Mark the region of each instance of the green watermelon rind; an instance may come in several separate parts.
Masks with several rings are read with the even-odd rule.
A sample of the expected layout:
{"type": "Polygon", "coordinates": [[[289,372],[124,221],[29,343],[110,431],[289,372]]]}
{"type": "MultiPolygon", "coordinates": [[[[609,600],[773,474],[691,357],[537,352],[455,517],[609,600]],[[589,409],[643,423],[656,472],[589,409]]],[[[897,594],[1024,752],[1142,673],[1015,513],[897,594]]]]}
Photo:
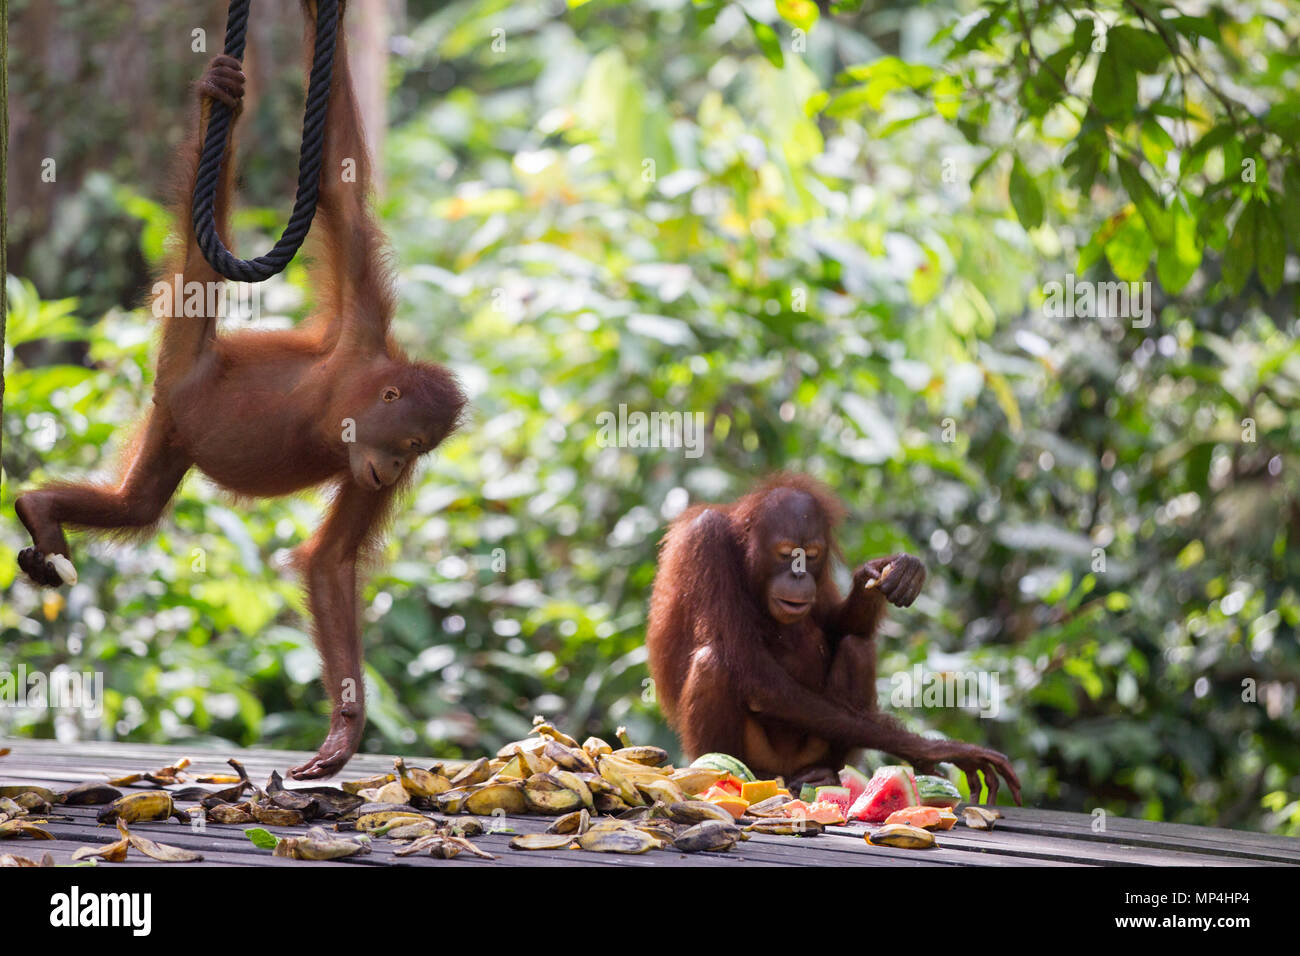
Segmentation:
{"type": "Polygon", "coordinates": [[[851,765],[847,765],[838,772],[840,784],[848,788],[854,801],[863,792],[870,783],[870,777],[866,774],[851,765]],[[856,793],[853,783],[857,783],[856,793]]]}
{"type": "Polygon", "coordinates": [[[732,774],[745,782],[754,782],[756,778],[752,771],[740,760],[730,755],[716,752],[703,754],[691,763],[691,767],[718,770],[732,774]]]}
{"type": "Polygon", "coordinates": [[[921,805],[926,806],[953,808],[961,801],[960,791],[948,778],[931,775],[917,775],[916,779],[921,805]]]}

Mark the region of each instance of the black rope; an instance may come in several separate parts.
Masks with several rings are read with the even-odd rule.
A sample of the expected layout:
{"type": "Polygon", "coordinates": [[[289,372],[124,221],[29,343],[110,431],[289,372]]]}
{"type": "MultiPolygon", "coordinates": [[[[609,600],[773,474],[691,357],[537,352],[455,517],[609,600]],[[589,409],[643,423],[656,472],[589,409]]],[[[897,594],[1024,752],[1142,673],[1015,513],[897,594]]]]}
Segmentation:
{"type": "MultiPolygon", "coordinates": [[[[225,247],[217,233],[214,214],[215,195],[231,119],[231,108],[216,100],[211,103],[208,127],[193,194],[192,219],[197,242],[208,263],[221,275],[237,281],[260,282],[282,271],[296,254],[309,231],[316,210],[321,174],[324,135],[338,22],[338,0],[319,0],[313,61],[307,95],[299,160],[298,186],[293,210],[282,236],[267,254],[251,260],[240,260],[225,247]]],[[[224,54],[243,60],[250,0],[230,0],[224,54]]]]}

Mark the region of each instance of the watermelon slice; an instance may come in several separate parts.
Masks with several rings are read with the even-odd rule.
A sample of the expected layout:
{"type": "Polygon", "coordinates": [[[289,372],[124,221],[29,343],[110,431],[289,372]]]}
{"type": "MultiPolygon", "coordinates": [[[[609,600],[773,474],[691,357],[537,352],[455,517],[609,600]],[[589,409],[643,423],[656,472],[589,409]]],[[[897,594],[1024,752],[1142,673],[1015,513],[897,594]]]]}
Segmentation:
{"type": "Polygon", "coordinates": [[[848,788],[850,795],[850,805],[855,802],[870,782],[870,778],[853,766],[846,766],[839,771],[838,775],[841,785],[848,788]]]}
{"type": "Polygon", "coordinates": [[[852,802],[849,788],[840,786],[821,786],[816,789],[813,803],[828,803],[836,805],[846,817],[852,802]]]}
{"type": "Polygon", "coordinates": [[[916,779],[922,805],[927,806],[953,808],[961,801],[960,793],[954,784],[948,779],[944,777],[925,775],[918,775],[916,779]]]}
{"type": "Polygon", "coordinates": [[[876,771],[863,792],[850,808],[847,815],[850,820],[861,820],[871,823],[880,823],[895,811],[910,806],[921,805],[917,784],[910,769],[902,766],[885,766],[876,771]]]}
{"type": "Polygon", "coordinates": [[[721,770],[737,777],[743,782],[756,780],[751,770],[740,760],[730,755],[715,752],[703,754],[692,763],[690,767],[721,770]]]}
{"type": "Polygon", "coordinates": [[[743,787],[745,782],[738,777],[732,774],[728,775],[718,780],[711,789],[719,788],[728,791],[736,796],[742,796],[743,787]]]}

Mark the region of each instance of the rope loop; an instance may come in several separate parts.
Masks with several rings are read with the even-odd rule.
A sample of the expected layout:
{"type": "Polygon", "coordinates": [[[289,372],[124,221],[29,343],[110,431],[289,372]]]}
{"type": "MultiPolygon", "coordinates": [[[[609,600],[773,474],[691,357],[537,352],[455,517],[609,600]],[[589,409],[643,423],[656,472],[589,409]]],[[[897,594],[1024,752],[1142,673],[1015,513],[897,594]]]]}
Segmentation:
{"type": "MultiPolygon", "coordinates": [[[[322,167],[324,135],[339,17],[339,0],[319,0],[314,51],[303,123],[297,192],[291,216],[279,240],[268,253],[250,260],[239,259],[226,248],[217,233],[215,218],[215,195],[232,116],[229,106],[213,100],[192,200],[192,221],[197,242],[207,262],[222,276],[236,281],[261,282],[282,271],[297,253],[309,231],[317,206],[322,167]]],[[[230,0],[224,54],[243,60],[250,0],[230,0]]]]}

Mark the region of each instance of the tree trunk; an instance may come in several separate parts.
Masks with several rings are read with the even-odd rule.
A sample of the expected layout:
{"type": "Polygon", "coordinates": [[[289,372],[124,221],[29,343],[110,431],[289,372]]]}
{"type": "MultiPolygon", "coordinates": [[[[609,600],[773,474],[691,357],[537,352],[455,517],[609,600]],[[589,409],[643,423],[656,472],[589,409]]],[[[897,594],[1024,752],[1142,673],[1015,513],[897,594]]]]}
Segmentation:
{"type": "Polygon", "coordinates": [[[350,55],[356,92],[368,149],[373,160],[373,177],[376,194],[382,196],[384,189],[384,168],[382,162],[382,148],[387,122],[387,68],[390,25],[389,14],[389,0],[356,0],[348,5],[351,10],[350,55]]]}

